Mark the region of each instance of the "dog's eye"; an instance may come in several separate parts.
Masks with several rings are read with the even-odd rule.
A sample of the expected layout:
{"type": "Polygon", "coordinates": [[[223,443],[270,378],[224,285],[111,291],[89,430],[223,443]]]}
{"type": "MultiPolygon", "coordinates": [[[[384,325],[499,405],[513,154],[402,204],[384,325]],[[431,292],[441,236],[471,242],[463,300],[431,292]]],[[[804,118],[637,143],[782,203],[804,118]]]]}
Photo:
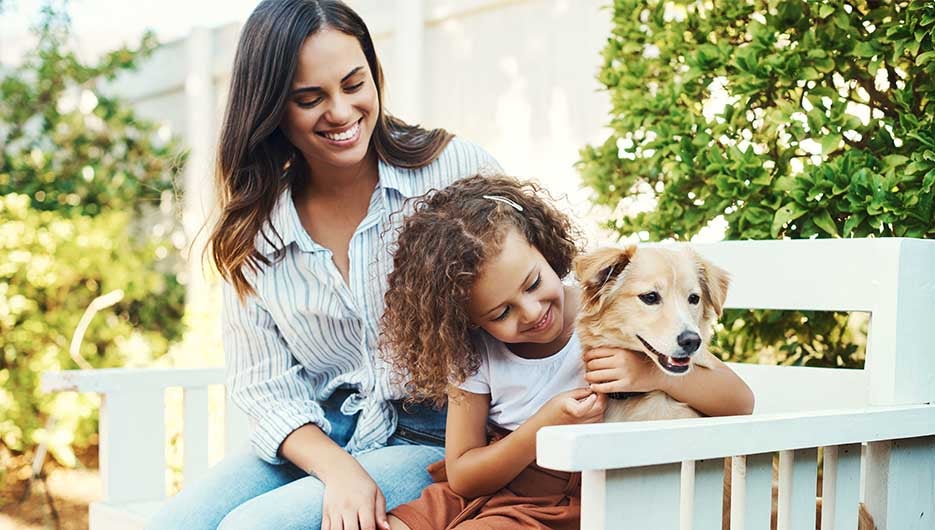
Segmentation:
{"type": "Polygon", "coordinates": [[[653,291],[639,295],[640,300],[644,302],[645,304],[649,305],[653,305],[657,304],[661,302],[661,298],[658,292],[653,291]]]}
{"type": "Polygon", "coordinates": [[[699,295],[693,293],[689,295],[688,300],[689,304],[693,305],[697,305],[700,301],[700,299],[699,295]]]}

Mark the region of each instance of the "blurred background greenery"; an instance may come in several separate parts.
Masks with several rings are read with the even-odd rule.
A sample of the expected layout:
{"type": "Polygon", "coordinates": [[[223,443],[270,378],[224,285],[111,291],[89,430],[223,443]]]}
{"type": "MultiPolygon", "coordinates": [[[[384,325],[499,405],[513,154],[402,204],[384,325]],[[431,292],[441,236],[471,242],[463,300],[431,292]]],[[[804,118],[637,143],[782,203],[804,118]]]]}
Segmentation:
{"type": "MultiPolygon", "coordinates": [[[[115,50],[89,65],[68,51],[69,22],[65,12],[47,4],[35,29],[39,43],[18,66],[0,71],[0,322],[0,458],[11,463],[15,457],[30,456],[37,444],[46,443],[52,456],[63,465],[76,465],[74,450],[96,443],[96,399],[92,396],[65,393],[50,395],[38,390],[39,377],[44,371],[79,368],[68,352],[73,332],[86,308],[94,298],[120,289],[123,298],[97,316],[88,328],[79,353],[92,367],[145,366],[166,353],[172,343],[182,338],[185,289],[176,278],[181,256],[170,236],[178,230],[176,178],[186,158],[176,140],[160,133],[156,125],[138,118],[125,103],[98,90],[99,83],[133,67],[157,46],[152,35],[145,35],[137,47],[115,50]]],[[[0,474],[12,468],[4,464],[0,474]]]]}

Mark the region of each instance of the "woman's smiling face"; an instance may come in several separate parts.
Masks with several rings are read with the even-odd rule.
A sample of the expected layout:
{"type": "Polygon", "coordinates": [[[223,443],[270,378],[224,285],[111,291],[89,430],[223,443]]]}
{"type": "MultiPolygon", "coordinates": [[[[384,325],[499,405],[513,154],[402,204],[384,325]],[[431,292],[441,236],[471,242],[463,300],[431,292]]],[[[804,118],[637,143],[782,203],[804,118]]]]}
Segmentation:
{"type": "Polygon", "coordinates": [[[299,51],[297,68],[280,127],[289,141],[302,152],[311,169],[346,168],[360,163],[366,156],[379,113],[378,91],[366,58],[357,39],[353,36],[334,29],[326,28],[308,37],[299,51]]]}

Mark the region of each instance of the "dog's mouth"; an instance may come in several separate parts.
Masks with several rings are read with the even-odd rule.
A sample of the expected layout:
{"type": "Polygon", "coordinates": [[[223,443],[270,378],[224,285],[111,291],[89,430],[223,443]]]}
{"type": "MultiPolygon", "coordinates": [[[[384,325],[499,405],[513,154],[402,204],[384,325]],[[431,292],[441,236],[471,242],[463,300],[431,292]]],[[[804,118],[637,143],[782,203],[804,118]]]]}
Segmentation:
{"type": "Polygon", "coordinates": [[[657,350],[647,341],[638,335],[636,335],[642,344],[652,353],[657,357],[660,366],[666,371],[673,374],[678,375],[686,373],[690,369],[691,357],[673,357],[663,354],[657,350]]]}

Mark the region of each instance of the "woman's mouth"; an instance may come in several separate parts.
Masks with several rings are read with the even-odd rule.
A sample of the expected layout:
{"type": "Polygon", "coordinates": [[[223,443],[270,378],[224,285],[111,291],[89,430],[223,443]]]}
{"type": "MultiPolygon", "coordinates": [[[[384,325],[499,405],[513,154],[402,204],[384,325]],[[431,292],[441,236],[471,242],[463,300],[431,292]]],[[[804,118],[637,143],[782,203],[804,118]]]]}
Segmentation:
{"type": "Polygon", "coordinates": [[[536,333],[548,328],[551,324],[553,319],[553,312],[551,304],[546,312],[532,327],[527,330],[529,332],[536,333]]]}
{"type": "Polygon", "coordinates": [[[362,119],[345,128],[325,132],[319,131],[316,134],[326,139],[331,143],[343,146],[353,144],[359,138],[361,130],[361,123],[362,119]]]}

